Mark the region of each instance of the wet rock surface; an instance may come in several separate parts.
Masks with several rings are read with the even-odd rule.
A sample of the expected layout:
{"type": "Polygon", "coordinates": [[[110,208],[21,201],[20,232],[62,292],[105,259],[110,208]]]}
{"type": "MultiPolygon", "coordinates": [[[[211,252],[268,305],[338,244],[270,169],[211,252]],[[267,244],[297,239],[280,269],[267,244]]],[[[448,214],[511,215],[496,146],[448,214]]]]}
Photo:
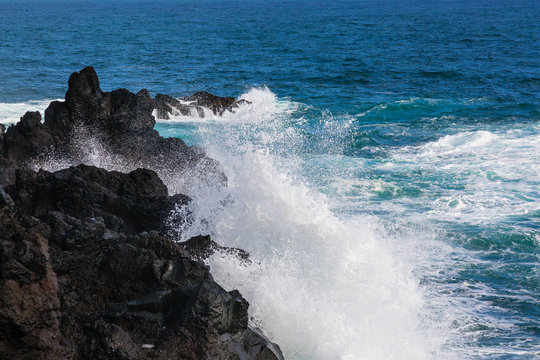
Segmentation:
{"type": "Polygon", "coordinates": [[[234,113],[237,108],[243,104],[250,104],[250,101],[244,99],[238,100],[232,97],[220,97],[207,92],[201,91],[190,96],[184,97],[179,100],[167,95],[161,94],[157,94],[154,100],[154,107],[156,110],[156,115],[158,119],[170,119],[170,116],[196,116],[203,119],[205,116],[204,108],[210,109],[215,116],[222,116],[226,111],[234,113]]]}
{"type": "Polygon", "coordinates": [[[87,68],[71,76],[65,103],[53,102],[46,112],[45,122],[41,123],[40,113],[27,113],[18,124],[0,132],[0,312],[0,359],[283,359],[279,347],[268,340],[262,333],[248,326],[248,303],[237,290],[227,291],[214,281],[207,266],[200,262],[214,251],[228,251],[248,261],[248,254],[239,249],[223,248],[205,236],[194,238],[182,245],[166,237],[165,220],[174,206],[187,204],[191,200],[180,193],[172,196],[156,172],[144,167],[125,173],[80,164],[54,172],[31,169],[28,163],[46,149],[69,149],[70,137],[75,126],[90,126],[100,131],[105,139],[115,139],[111,147],[138,159],[137,164],[154,161],[157,155],[143,153],[150,148],[180,157],[172,165],[183,169],[193,166],[193,159],[205,157],[178,140],[167,142],[153,130],[152,101],[144,90],[135,95],[123,89],[107,93],[101,91],[93,69],[87,68]]]}

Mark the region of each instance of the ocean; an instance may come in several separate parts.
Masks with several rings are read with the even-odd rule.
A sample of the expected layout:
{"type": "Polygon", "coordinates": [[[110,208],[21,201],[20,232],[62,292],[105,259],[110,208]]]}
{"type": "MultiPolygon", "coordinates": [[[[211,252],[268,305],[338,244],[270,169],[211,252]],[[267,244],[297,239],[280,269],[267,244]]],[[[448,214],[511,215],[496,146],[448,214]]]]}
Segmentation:
{"type": "MultiPolygon", "coordinates": [[[[15,123],[27,110],[44,110],[51,100],[64,98],[69,75],[91,64],[97,70],[103,90],[147,88],[152,95],[162,93],[180,97],[202,90],[252,101],[221,117],[180,116],[157,122],[156,129],[164,136],[179,136],[191,145],[198,145],[219,162],[229,181],[225,190],[211,179],[187,180],[174,174],[165,180],[171,192],[184,192],[193,198],[193,221],[180,229],[171,229],[171,235],[180,241],[199,234],[211,234],[217,243],[247,249],[252,261],[248,265],[226,254],[216,254],[207,261],[216,280],[228,290],[238,289],[250,303],[250,322],[279,344],[288,359],[540,359],[540,5],[539,1],[317,1],[195,1],[191,0],[123,1],[0,1],[0,123],[15,123]]],[[[90,147],[89,163],[115,169],[101,150],[90,147]]]]}

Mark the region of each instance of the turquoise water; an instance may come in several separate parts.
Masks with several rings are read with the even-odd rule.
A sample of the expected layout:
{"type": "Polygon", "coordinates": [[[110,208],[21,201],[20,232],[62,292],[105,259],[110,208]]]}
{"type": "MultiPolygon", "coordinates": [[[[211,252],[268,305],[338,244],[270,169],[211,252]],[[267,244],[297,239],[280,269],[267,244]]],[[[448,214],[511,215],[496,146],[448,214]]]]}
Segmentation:
{"type": "Polygon", "coordinates": [[[238,287],[251,303],[252,322],[272,336],[291,359],[419,359],[423,358],[529,359],[540,358],[540,4],[535,1],[405,1],[275,1],[112,1],[2,1],[0,9],[0,121],[12,123],[27,110],[44,109],[50,100],[64,97],[69,73],[93,64],[106,91],[120,87],[181,96],[200,90],[249,99],[254,103],[220,119],[187,117],[157,123],[163,136],[180,136],[191,144],[201,145],[221,163],[229,178],[228,191],[201,186],[187,190],[198,202],[196,212],[200,218],[186,233],[209,232],[222,244],[245,247],[259,263],[249,268],[223,256],[209,261],[216,278],[229,288],[238,287]]]}

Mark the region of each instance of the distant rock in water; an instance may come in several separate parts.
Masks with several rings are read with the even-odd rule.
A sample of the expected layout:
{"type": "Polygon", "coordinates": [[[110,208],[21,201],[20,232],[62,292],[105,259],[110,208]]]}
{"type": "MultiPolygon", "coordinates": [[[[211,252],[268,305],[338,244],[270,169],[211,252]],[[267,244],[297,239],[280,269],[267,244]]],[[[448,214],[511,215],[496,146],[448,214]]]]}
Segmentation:
{"type": "Polygon", "coordinates": [[[232,97],[222,97],[216,96],[207,92],[201,91],[190,96],[184,97],[179,100],[167,95],[161,94],[157,94],[154,100],[154,107],[156,110],[156,115],[158,119],[168,119],[172,116],[188,116],[197,114],[198,117],[205,118],[204,108],[210,109],[215,116],[222,116],[225,111],[232,112],[242,104],[248,104],[252,103],[245,99],[237,100],[232,97]]]}
{"type": "Polygon", "coordinates": [[[191,107],[186,104],[181,103],[180,101],[168,95],[162,94],[157,94],[154,99],[154,107],[157,111],[157,117],[160,119],[169,119],[170,115],[176,116],[180,115],[185,116],[189,116],[193,107],[191,107]]]}
{"type": "Polygon", "coordinates": [[[153,169],[160,161],[172,167],[172,171],[185,171],[204,159],[210,171],[217,171],[216,164],[196,148],[187,147],[181,139],[164,139],[154,130],[153,103],[144,89],[137,94],[121,89],[106,93],[100,90],[97,77],[91,67],[71,76],[65,102],[53,102],[46,111],[44,124],[38,112],[27,112],[16,125],[0,131],[0,359],[242,359],[283,360],[280,349],[257,330],[248,326],[248,303],[236,289],[228,292],[214,281],[207,266],[200,261],[215,251],[225,252],[249,262],[246,251],[222,247],[206,236],[198,236],[180,245],[166,237],[165,221],[174,207],[188,204],[192,199],[180,194],[170,196],[167,187],[153,169]],[[98,133],[109,149],[141,168],[128,172],[111,171],[82,164],[53,172],[32,169],[31,162],[47,151],[64,151],[74,160],[78,155],[72,144],[77,127],[89,128],[98,133]]]}

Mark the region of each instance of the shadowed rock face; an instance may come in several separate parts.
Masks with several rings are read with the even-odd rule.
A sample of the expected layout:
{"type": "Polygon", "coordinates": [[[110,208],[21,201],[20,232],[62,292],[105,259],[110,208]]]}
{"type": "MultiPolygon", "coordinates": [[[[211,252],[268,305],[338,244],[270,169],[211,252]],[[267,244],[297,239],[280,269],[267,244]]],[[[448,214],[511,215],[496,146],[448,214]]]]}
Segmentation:
{"type": "Polygon", "coordinates": [[[47,110],[44,124],[39,113],[26,113],[19,123],[0,133],[0,280],[0,359],[15,359],[283,359],[279,348],[258,331],[248,327],[248,302],[235,290],[227,292],[214,281],[207,267],[201,261],[213,251],[226,251],[247,261],[248,254],[239,249],[222,248],[208,237],[195,237],[182,247],[166,237],[165,220],[174,206],[187,204],[191,199],[181,194],[169,196],[167,188],[154,170],[140,168],[125,174],[85,165],[74,166],[55,172],[30,170],[28,163],[46,151],[71,151],[70,143],[73,132],[78,126],[89,127],[97,131],[110,148],[141,165],[156,166],[160,157],[176,156],[165,163],[176,170],[184,171],[206,157],[195,149],[188,147],[179,139],[163,139],[153,130],[152,101],[144,90],[136,94],[121,89],[108,93],[102,92],[93,68],[86,68],[71,76],[65,102],[53,102],[47,110]]]}
{"type": "Polygon", "coordinates": [[[8,187],[8,191],[16,202],[19,210],[31,216],[39,218],[45,216],[52,211],[78,218],[102,218],[109,229],[118,232],[136,232],[156,230],[162,230],[165,219],[176,204],[181,205],[185,204],[190,200],[186,196],[179,194],[169,197],[166,187],[153,170],[139,169],[127,174],[116,172],[108,172],[99,168],[80,165],[52,173],[44,171],[35,172],[31,170],[19,169],[16,173],[16,184],[8,187]]]}
{"type": "Polygon", "coordinates": [[[180,195],[168,197],[166,188],[154,172],[141,169],[125,174],[81,165],[53,173],[42,171],[18,170],[15,183],[2,192],[0,199],[1,252],[0,305],[0,356],[8,358],[142,359],[152,357],[161,359],[180,358],[205,359],[258,358],[270,350],[271,359],[280,359],[279,348],[248,327],[248,304],[237,291],[228,292],[215,283],[206,266],[194,260],[180,246],[164,237],[157,231],[168,214],[167,207],[190,200],[180,195]]]}

